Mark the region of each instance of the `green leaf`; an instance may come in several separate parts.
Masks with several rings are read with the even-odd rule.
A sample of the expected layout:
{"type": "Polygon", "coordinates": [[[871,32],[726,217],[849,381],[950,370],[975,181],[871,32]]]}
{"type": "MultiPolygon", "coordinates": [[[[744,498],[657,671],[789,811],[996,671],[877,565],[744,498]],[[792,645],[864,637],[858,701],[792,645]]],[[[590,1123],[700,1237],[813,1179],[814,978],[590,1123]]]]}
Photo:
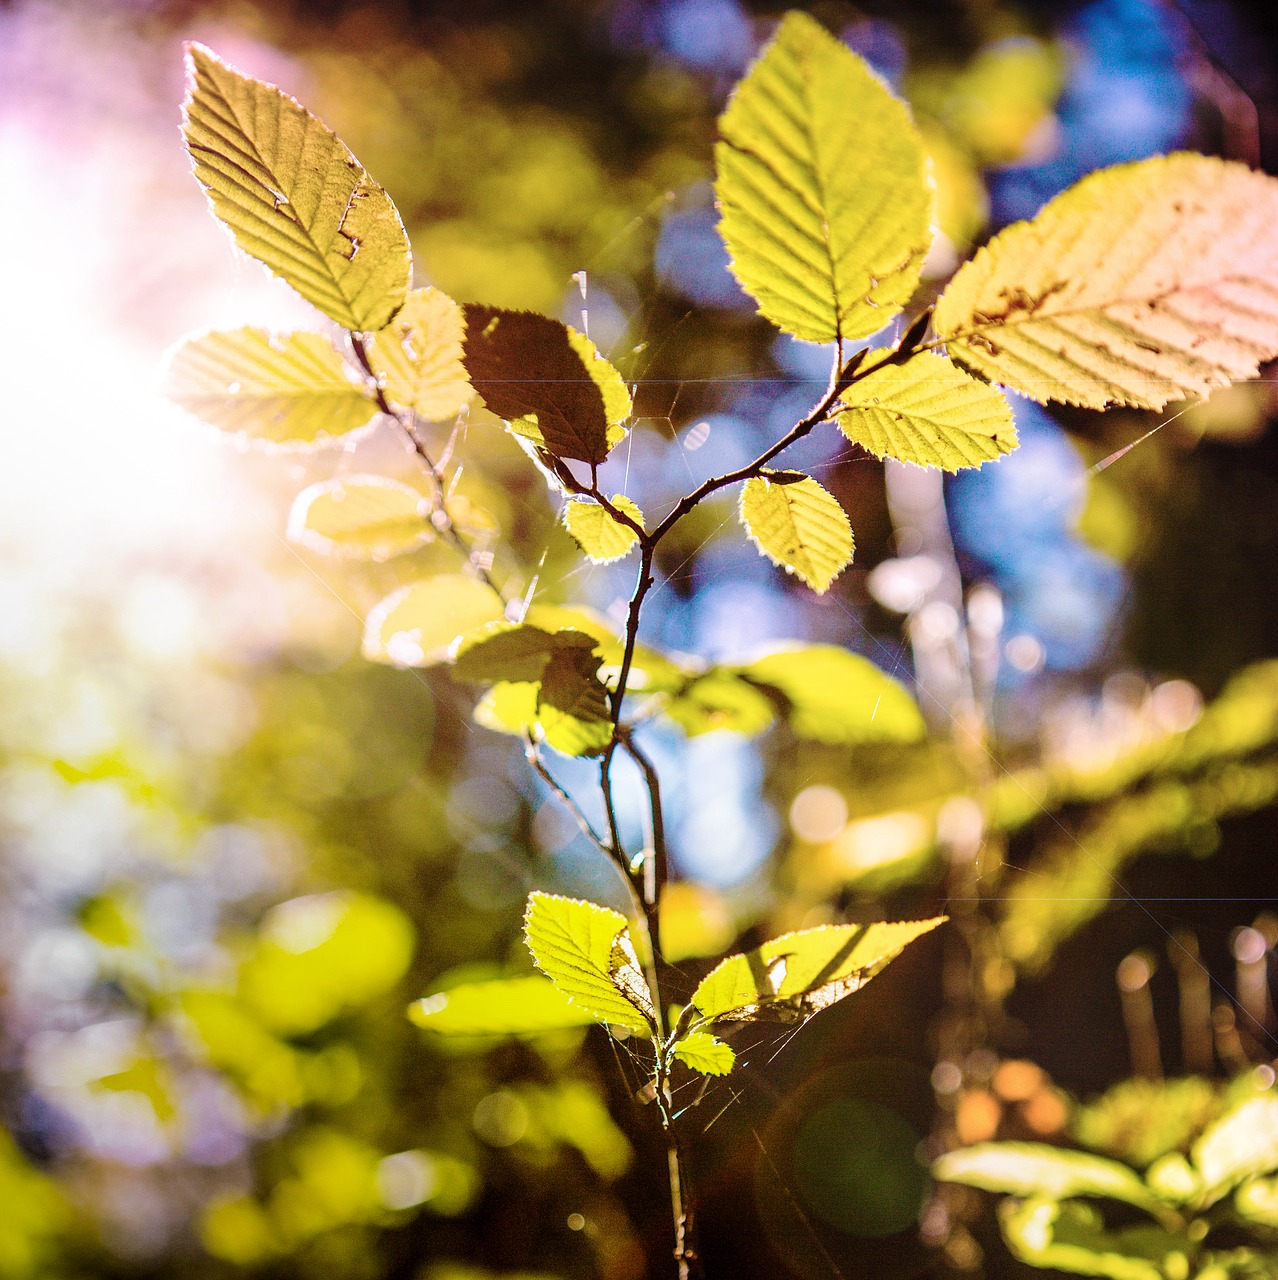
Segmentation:
{"type": "Polygon", "coordinates": [[[184,135],[196,176],[207,191],[214,214],[231,230],[239,247],[262,262],[331,319],[348,330],[370,331],[382,328],[404,302],[412,274],[409,243],[399,214],[386,192],[367,173],[337,136],[299,103],[275,87],[241,75],[200,44],[187,45],[188,94],[184,103],[184,135]]]}
{"type": "Polygon", "coordinates": [[[565,754],[575,756],[597,754],[606,748],[612,736],[611,709],[606,689],[597,677],[601,663],[593,638],[572,631],[556,632],[557,644],[543,672],[538,699],[538,719],[548,744],[565,754]]]}
{"type": "Polygon", "coordinates": [[[655,1024],[651,995],[631,942],[625,916],[593,903],[537,891],[529,895],[524,921],[525,940],[538,967],[572,1003],[591,1014],[596,1020],[621,1026],[642,1034],[651,1034],[655,1024]]]}
{"type": "Polygon", "coordinates": [[[453,418],[472,400],[473,392],[461,357],[465,325],[461,306],[436,288],[428,287],[410,291],[402,308],[385,328],[371,336],[367,344],[369,362],[380,380],[385,396],[394,404],[433,422],[453,418]]]}
{"type": "Polygon", "coordinates": [[[866,337],[883,327],[914,293],[931,240],[932,194],[923,142],[906,109],[855,54],[804,13],[790,13],[752,71],[739,83],[718,125],[722,139],[716,146],[716,195],[722,214],[720,227],[738,282],[758,302],[760,313],[789,334],[817,343],[866,337]]]}
{"type": "Polygon", "coordinates": [[[539,692],[539,682],[499,682],[486,691],[474,709],[473,718],[477,724],[494,731],[522,737],[537,723],[537,703],[539,692]]]}
{"type": "Polygon", "coordinates": [[[1080,1196],[1105,1197],[1148,1209],[1158,1203],[1137,1173],[1125,1165],[1096,1155],[1039,1144],[1019,1142],[989,1142],[963,1148],[943,1155],[931,1166],[934,1178],[1024,1197],[1035,1195],[1057,1200],[1080,1196]]]}
{"type": "Polygon", "coordinates": [[[532,625],[498,621],[486,625],[466,636],[458,644],[453,662],[453,674],[459,679],[479,683],[502,682],[539,682],[556,646],[556,637],[552,634],[532,625]]]}
{"type": "MultiPolygon", "coordinates": [[[[624,651],[624,643],[611,626],[602,616],[587,608],[534,604],[528,609],[525,620],[550,631],[572,629],[594,636],[597,642],[596,650],[601,660],[599,678],[609,687],[615,687],[624,651]]],[[[679,688],[687,681],[689,672],[662,654],[640,643],[634,647],[628,690],[637,693],[671,692],[679,688]]]]}
{"type": "Polygon", "coordinates": [[[1278,1095],[1267,1093],[1243,1102],[1207,1128],[1191,1148],[1191,1160],[1201,1175],[1205,1189],[1205,1204],[1211,1204],[1247,1178],[1278,1169],[1278,1095]]]}
{"type": "Polygon", "coordinates": [[[1157,410],[1170,401],[1255,375],[1260,364],[1278,354],[1278,181],[1238,163],[1184,153],[1117,166],[1094,173],[1050,202],[1033,221],[1007,227],[957,273],[935,309],[934,328],[953,358],[978,373],[1044,403],[1051,400],[1099,409],[1113,403],[1157,410]]]}
{"type": "Polygon", "coordinates": [[[600,355],[589,340],[561,322],[539,314],[466,303],[463,360],[472,384],[491,412],[505,420],[513,432],[559,458],[599,464],[624,433],[620,425],[631,411],[630,395],[616,370],[600,355]]]}
{"type": "Polygon", "coordinates": [[[1000,392],[964,372],[947,359],[924,351],[900,363],[886,362],[853,383],[840,396],[839,427],[850,440],[877,456],[952,472],[981,465],[1017,448],[1017,436],[1009,404],[1000,392]]]}
{"type": "Polygon", "coordinates": [[[934,929],[945,920],[944,916],[924,920],[820,927],[783,935],[754,950],[726,958],[702,980],[690,999],[704,1019],[800,1021],[860,989],[916,938],[934,929]]]}
{"type": "Polygon", "coordinates": [[[671,697],[663,708],[664,714],[692,737],[720,729],[752,736],[764,731],[775,719],[774,707],[768,697],[752,684],[730,670],[715,668],[698,677],[671,697]]]}
{"type": "Polygon", "coordinates": [[[585,1025],[595,1021],[593,1014],[568,1000],[551,981],[541,976],[532,975],[491,981],[463,984],[416,1001],[409,1009],[409,1018],[418,1026],[446,1035],[479,1036],[525,1035],[585,1025]]]}
{"type": "Polygon", "coordinates": [[[1000,1223],[1009,1248],[1018,1259],[1038,1267],[1053,1268],[1075,1274],[1106,1277],[1110,1280],[1165,1280],[1169,1275],[1189,1275],[1187,1254],[1194,1249],[1187,1238],[1147,1224],[1106,1232],[1101,1217],[1092,1206],[1079,1202],[1059,1202],[1036,1198],[1023,1202],[1006,1202],[1000,1206],[1000,1223]]]}
{"type": "Polygon", "coordinates": [[[362,384],[354,380],[331,343],[319,333],[301,332],[279,335],[248,327],[229,331],[210,331],[183,339],[166,357],[160,392],[188,412],[247,443],[300,447],[329,442],[371,423],[378,409],[362,384]]]}
{"type": "Polygon", "coordinates": [[[435,534],[428,517],[429,502],[420,491],[400,482],[377,475],[352,475],[317,483],[302,491],[293,502],[288,525],[288,538],[317,551],[379,561],[411,550],[432,540],[435,534]]]}
{"type": "Polygon", "coordinates": [[[789,722],[796,735],[834,745],[870,743],[910,743],[923,739],[927,730],[916,703],[905,688],[865,658],[834,646],[814,645],[785,648],[759,658],[737,670],[752,683],[776,690],[789,706],[789,722]]]}
{"type": "Polygon", "coordinates": [[[691,1069],[704,1075],[719,1076],[727,1075],[735,1066],[735,1055],[731,1047],[708,1032],[692,1030],[675,1044],[674,1056],[691,1069]]]}
{"type": "MultiPolygon", "coordinates": [[[[566,528],[589,560],[597,564],[607,564],[619,560],[628,554],[638,542],[638,535],[632,528],[613,519],[602,505],[590,498],[576,497],[566,503],[563,517],[566,528]]],[[[635,521],[639,526],[643,527],[643,514],[635,503],[623,495],[613,495],[610,500],[612,505],[635,521]]]]}
{"type": "Polygon", "coordinates": [[[549,632],[531,625],[496,622],[467,635],[455,650],[454,673],[458,678],[479,682],[499,681],[475,710],[476,721],[501,732],[523,733],[537,725],[546,741],[562,753],[575,756],[596,754],[606,748],[612,734],[611,710],[606,689],[597,676],[601,664],[596,637],[570,628],[549,632]]]}
{"type": "Polygon", "coordinates": [[[767,472],[746,481],[741,494],[740,515],[749,536],[763,554],[775,564],[797,575],[818,594],[824,594],[833,580],[853,558],[853,540],[850,522],[838,502],[811,477],[794,472],[767,472]]]}
{"type": "Polygon", "coordinates": [[[446,574],[428,578],[401,588],[375,606],[367,618],[362,650],[366,658],[399,666],[429,667],[449,660],[451,646],[457,639],[503,616],[504,604],[494,589],[476,579],[458,574],[446,574]]]}

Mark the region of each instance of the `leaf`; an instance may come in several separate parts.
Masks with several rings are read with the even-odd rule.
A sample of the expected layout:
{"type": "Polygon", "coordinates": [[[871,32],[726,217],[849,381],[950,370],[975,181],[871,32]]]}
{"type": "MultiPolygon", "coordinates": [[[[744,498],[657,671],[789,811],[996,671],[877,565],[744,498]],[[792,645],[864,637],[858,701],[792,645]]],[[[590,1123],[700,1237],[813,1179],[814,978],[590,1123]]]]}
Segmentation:
{"type": "Polygon", "coordinates": [[[1000,392],[972,377],[945,358],[924,351],[901,363],[886,362],[856,381],[839,396],[844,408],[837,420],[844,435],[876,456],[953,472],[969,467],[977,467],[1017,448],[1017,436],[1009,404],[1000,392]]]}
{"type": "Polygon", "coordinates": [[[332,320],[348,330],[371,331],[382,328],[404,302],[411,276],[410,247],[400,216],[385,190],[372,179],[337,136],[295,100],[273,86],[241,75],[201,44],[187,44],[187,96],[184,102],[184,136],[197,178],[205,188],[216,216],[231,230],[239,247],[265,264],[332,320]]]}
{"type": "Polygon", "coordinates": [[[936,307],[933,326],[953,357],[974,371],[1042,402],[1052,400],[1100,409],[1112,403],[1156,410],[1176,399],[1255,375],[1260,363],[1278,354],[1278,182],[1241,164],[1184,153],[1099,170],[1051,201],[1033,221],[1007,227],[958,272],[936,307]]]}
{"type": "Polygon", "coordinates": [[[409,1009],[409,1018],[418,1026],[446,1035],[476,1036],[523,1035],[579,1026],[594,1022],[595,1018],[589,1011],[569,1001],[551,981],[541,976],[532,975],[491,981],[463,984],[416,1001],[409,1009]]]}
{"type": "Polygon", "coordinates": [[[1139,1176],[1129,1167],[1096,1155],[1039,1144],[1020,1142],[988,1142],[964,1148],[943,1155],[931,1166],[934,1179],[956,1182],[986,1190],[1025,1197],[1035,1195],[1057,1200],[1081,1196],[1107,1197],[1146,1209],[1158,1203],[1139,1176]]]}
{"type": "Polygon", "coordinates": [[[428,502],[421,492],[399,481],[376,475],[352,475],[316,483],[299,493],[291,509],[287,531],[290,540],[322,552],[378,561],[412,550],[432,540],[435,532],[428,518],[428,502]]]}
{"type": "Polygon", "coordinates": [[[767,319],[795,337],[819,343],[870,336],[885,325],[913,294],[931,238],[932,194],[923,142],[906,109],[855,54],[804,13],[790,13],[775,38],[733,94],[718,126],[723,140],[716,145],[716,195],[722,214],[720,230],[731,257],[733,273],[767,319]]]}
{"type": "Polygon", "coordinates": [[[642,1034],[650,1034],[655,1025],[651,996],[631,942],[624,916],[598,904],[537,891],[529,895],[524,921],[525,940],[536,963],[565,997],[600,1021],[621,1026],[642,1034]]]}
{"type": "Polygon", "coordinates": [[[300,332],[279,335],[248,327],[229,331],[210,331],[185,338],[167,355],[160,392],[188,412],[245,442],[301,447],[335,440],[371,422],[378,409],[361,384],[353,380],[332,344],[319,333],[300,332]]]}
{"type": "MultiPolygon", "coordinates": [[[[550,632],[532,625],[494,622],[462,638],[455,648],[454,676],[479,683],[497,681],[475,709],[475,721],[497,731],[522,735],[538,725],[544,740],[558,751],[571,756],[594,755],[606,748],[612,736],[611,708],[606,688],[599,679],[601,641],[572,627],[550,632]]],[[[542,618],[550,611],[573,615],[575,611],[541,610],[542,618]]]]}
{"type": "Polygon", "coordinates": [[[1190,1247],[1187,1237],[1150,1225],[1129,1226],[1112,1232],[1104,1229],[1102,1219],[1092,1206],[1079,1202],[1058,1203],[1052,1200],[1036,1198],[1023,1202],[1006,1202],[1000,1206],[1000,1223],[1009,1248],[1018,1259],[1038,1267],[1060,1269],[1074,1274],[1107,1277],[1111,1280],[1164,1280],[1168,1275],[1188,1275],[1185,1256],[1190,1247]],[[1171,1260],[1179,1254],[1180,1266],[1171,1260]]]}
{"type": "Polygon", "coordinates": [[[1247,1178],[1278,1169],[1278,1096],[1268,1093],[1247,1100],[1208,1127],[1191,1148],[1191,1161],[1201,1174],[1204,1185],[1205,1204],[1211,1204],[1247,1178]]]}
{"type": "Polygon", "coordinates": [[[704,978],[690,998],[705,1021],[771,1019],[790,1022],[803,1020],[861,988],[903,950],[909,942],[939,926],[945,917],[924,920],[863,925],[826,926],[785,934],[752,951],[727,957],[704,978]]]}
{"type": "Polygon", "coordinates": [[[731,1047],[708,1032],[693,1031],[681,1038],[674,1047],[674,1056],[691,1069],[704,1075],[719,1076],[728,1075],[735,1065],[735,1054],[731,1047]]]}
{"type": "Polygon", "coordinates": [[[367,344],[369,362],[380,379],[384,393],[392,403],[433,422],[454,418],[474,397],[462,358],[462,346],[465,324],[461,307],[438,289],[427,287],[410,291],[402,308],[385,328],[370,337],[367,344]]]}
{"type": "Polygon", "coordinates": [[[504,603],[492,588],[477,579],[458,574],[445,574],[415,582],[398,590],[375,606],[367,618],[362,650],[366,658],[399,666],[430,667],[447,661],[451,646],[458,638],[504,616],[504,603]]]}
{"type": "Polygon", "coordinates": [[[594,639],[572,631],[556,632],[557,644],[543,672],[537,704],[538,720],[550,745],[565,754],[575,756],[597,754],[606,748],[612,736],[611,709],[606,689],[597,677],[601,661],[594,649],[594,639]]]}
{"type": "Polygon", "coordinates": [[[493,731],[522,736],[537,723],[537,702],[540,685],[535,682],[499,682],[486,691],[475,707],[473,717],[476,723],[493,731]]]}
{"type": "Polygon", "coordinates": [[[456,678],[477,683],[504,682],[539,682],[555,646],[555,636],[531,625],[498,621],[487,625],[461,639],[455,651],[453,673],[456,678]]]}
{"type": "Polygon", "coordinates": [[[771,701],[759,689],[730,670],[715,668],[698,677],[671,697],[663,708],[664,714],[692,737],[719,729],[753,736],[765,730],[774,720],[775,714],[771,701]]]}
{"type": "MultiPolygon", "coordinates": [[[[563,515],[565,526],[591,563],[606,564],[619,560],[629,553],[638,542],[638,535],[633,529],[613,519],[602,505],[590,498],[576,497],[566,503],[563,515]]],[[[643,514],[635,503],[623,495],[613,495],[610,500],[613,506],[643,527],[643,514]]]]}
{"type": "Polygon", "coordinates": [[[513,432],[559,458],[599,464],[624,433],[619,427],[631,410],[630,396],[615,369],[597,353],[593,343],[561,322],[539,314],[466,303],[463,359],[472,383],[490,411],[507,421],[513,432]]]}
{"type": "MultiPolygon", "coordinates": [[[[602,660],[598,678],[609,687],[614,687],[618,677],[625,645],[612,627],[601,615],[587,608],[534,604],[527,610],[526,621],[552,631],[567,629],[582,631],[597,638],[596,651],[602,660]]],[[[660,653],[640,643],[635,646],[628,685],[628,691],[640,693],[668,692],[680,688],[688,678],[688,671],[660,653]]]]}
{"type": "Polygon", "coordinates": [[[775,564],[800,577],[818,594],[824,594],[833,580],[853,558],[853,540],[850,522],[837,501],[812,478],[795,472],[767,472],[746,481],[741,494],[740,515],[749,536],[763,554],[775,564]]]}
{"type": "Polygon", "coordinates": [[[795,735],[834,745],[873,743],[911,743],[924,738],[927,729],[915,701],[905,688],[865,658],[835,646],[815,645],[781,648],[736,670],[754,684],[776,690],[789,706],[789,721],[795,735]]]}

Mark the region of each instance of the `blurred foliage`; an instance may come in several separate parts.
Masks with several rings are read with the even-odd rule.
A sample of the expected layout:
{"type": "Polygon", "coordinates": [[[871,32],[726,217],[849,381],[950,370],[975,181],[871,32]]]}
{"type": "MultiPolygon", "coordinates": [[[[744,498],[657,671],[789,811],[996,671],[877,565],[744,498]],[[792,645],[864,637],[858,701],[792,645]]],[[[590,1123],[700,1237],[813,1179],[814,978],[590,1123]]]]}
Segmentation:
{"type": "MultiPolygon", "coordinates": [[[[445,1046],[403,1017],[410,999],[522,965],[518,914],[533,885],[605,897],[613,891],[554,799],[529,776],[516,745],[470,726],[468,697],[439,675],[410,676],[360,663],[352,616],[422,572],[456,567],[438,540],[395,562],[344,571],[278,549],[218,547],[191,565],[151,545],[111,581],[57,579],[31,605],[5,585],[0,753],[4,980],[0,1276],[408,1276],[455,1280],[664,1275],[665,1193],[632,1170],[661,1158],[627,1087],[627,1044],[596,1032],[445,1046]],[[166,651],[163,627],[196,596],[214,602],[166,651]]],[[[826,603],[814,606],[733,559],[722,509],[706,506],[662,547],[659,642],[718,664],[677,706],[682,733],[658,739],[685,835],[685,876],[663,904],[662,938],[693,986],[710,954],[847,914],[932,913],[957,894],[954,868],[990,833],[975,869],[990,921],[982,981],[1023,1001],[999,1048],[1044,1058],[1062,1083],[1127,1073],[1110,966],[1147,923],[1125,899],[1130,874],[1178,886],[1190,853],[1233,906],[1177,905],[1174,923],[1198,931],[1215,982],[1236,983],[1227,937],[1267,882],[1278,781],[1278,583],[1272,388],[1264,381],[1216,396],[1163,427],[1153,414],[1063,415],[1083,471],[1156,428],[1131,454],[1085,476],[1052,472],[1070,528],[1129,574],[1105,644],[1077,668],[1015,666],[1009,642],[1035,629],[994,567],[961,550],[964,571],[1007,592],[1001,669],[989,699],[989,776],[953,741],[852,747],[799,740],[783,727],[756,749],[712,728],[773,718],[753,685],[721,676],[762,640],[852,643],[885,668],[907,665],[896,612],[871,595],[864,568],[912,553],[906,529],[894,531],[879,470],[843,453],[826,458],[826,484],[859,514],[857,564],[826,603]],[[1041,986],[1056,964],[1089,1002],[1088,1024],[1066,1027],[1041,986]],[[728,845],[728,875],[698,870],[710,834],[728,845]],[[709,801],[681,794],[696,769],[709,801]]],[[[40,50],[12,81],[54,114],[81,93],[105,132],[155,83],[146,149],[105,133],[135,178],[174,160],[177,36],[217,40],[266,77],[297,86],[405,210],[421,277],[460,299],[564,314],[635,379],[642,426],[624,460],[646,509],[811,404],[811,352],[771,340],[718,268],[707,178],[715,115],[774,6],[563,2],[547,5],[35,5],[10,6],[0,31],[40,50]],[[690,44],[722,55],[689,57],[676,37],[701,7],[712,15],[690,44]],[[79,76],[57,64],[61,48],[80,48],[79,76]]],[[[843,1022],[833,1013],[809,1046],[740,1043],[742,1095],[707,1087],[698,1175],[707,1245],[730,1275],[828,1274],[826,1258],[893,1277],[919,1270],[915,1146],[938,1122],[925,1076],[953,988],[909,969],[843,1022]],[[879,1136],[857,1151],[900,1191],[901,1229],[882,1236],[829,1208],[846,1170],[822,1143],[823,1125],[879,1136]],[[828,1071],[887,1059],[891,1087],[855,1082],[838,1098],[828,1071]]],[[[1123,121],[1174,117],[1171,91],[1136,92],[1151,60],[1199,94],[1186,145],[1229,146],[1228,76],[1188,37],[1174,57],[1156,43],[1157,18],[1140,6],[896,6],[871,12],[836,2],[812,7],[910,98],[928,144],[949,246],[924,268],[931,290],[1046,163],[1106,163],[1080,132],[1084,102],[1107,103],[1111,139],[1123,121]],[[1098,11],[1150,47],[1086,44],[1098,11]]],[[[550,598],[588,598],[605,613],[625,586],[607,566],[586,570],[515,445],[475,419],[458,445],[461,493],[500,528],[498,563],[550,598]]],[[[1192,1144],[1255,1087],[1244,1080],[1130,1080],[1072,1116],[1080,1144],[1141,1169],[1192,1144]]],[[[961,1133],[1057,1139],[1065,1122],[1060,1089],[1044,1077],[1019,1099],[967,1046],[954,1096],[961,1133]]],[[[187,287],[195,251],[174,250],[167,281],[155,280],[145,245],[121,261],[115,323],[179,334],[199,307],[149,311],[135,299],[187,287]]],[[[1234,1193],[1250,1244],[1226,1236],[1203,1280],[1270,1273],[1246,1251],[1273,1230],[1273,1180],[1257,1171],[1234,1193]]],[[[928,1228],[929,1264],[945,1275],[1025,1276],[986,1235],[928,1228]]],[[[142,223],[156,240],[196,190],[177,166],[142,223]]],[[[372,436],[354,461],[413,481],[410,464],[372,436]]],[[[342,474],[345,462],[296,464],[289,491],[342,474]]],[[[29,572],[26,533],[5,529],[6,573],[29,572]]],[[[1254,93],[1249,47],[1245,33],[1226,60],[1254,93]]],[[[269,527],[283,529],[287,503],[262,480],[269,527]]],[[[1272,1059],[1271,1025],[1250,1052],[1272,1059]]]]}

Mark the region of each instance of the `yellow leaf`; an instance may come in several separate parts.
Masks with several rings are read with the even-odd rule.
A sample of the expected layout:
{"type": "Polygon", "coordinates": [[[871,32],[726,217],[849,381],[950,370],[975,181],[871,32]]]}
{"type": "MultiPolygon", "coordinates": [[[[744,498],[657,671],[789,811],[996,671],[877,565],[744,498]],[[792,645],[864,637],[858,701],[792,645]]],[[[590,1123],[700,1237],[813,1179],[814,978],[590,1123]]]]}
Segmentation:
{"type": "Polygon", "coordinates": [[[1049,203],[1034,220],[1007,227],[958,272],[937,306],[933,324],[952,357],[979,374],[1043,402],[1056,401],[1100,409],[1111,403],[1158,410],[1170,401],[1255,375],[1260,364],[1278,354],[1278,181],[1238,163],[1183,153],[1113,167],[1093,174],[1049,203]]]}
{"type": "MultiPolygon", "coordinates": [[[[566,528],[590,561],[597,564],[613,563],[627,555],[638,542],[638,535],[632,528],[613,519],[603,506],[592,499],[579,497],[571,499],[565,506],[563,516],[566,528]]],[[[635,521],[638,525],[643,526],[643,514],[635,503],[624,495],[614,494],[610,500],[612,505],[635,521]]]]}
{"type": "Polygon", "coordinates": [[[704,978],[690,999],[706,1021],[768,1018],[791,1022],[804,1019],[860,989],[914,940],[939,926],[946,918],[938,917],[924,920],[823,926],[782,935],[747,953],[728,956],[704,978]]]}
{"type": "Polygon", "coordinates": [[[926,725],[910,692],[864,657],[832,645],[802,645],[780,648],[736,670],[749,681],[778,691],[788,704],[790,725],[797,736],[836,745],[882,742],[913,743],[925,737],[926,725]]]}
{"type": "Polygon", "coordinates": [[[890,457],[920,466],[930,466],[953,472],[966,467],[977,467],[1016,448],[1017,437],[1010,407],[1001,393],[964,372],[946,358],[923,351],[902,363],[886,362],[856,381],[839,396],[844,409],[837,421],[845,436],[880,458],[890,457]]]}
{"type": "Polygon", "coordinates": [[[746,482],[741,495],[740,516],[752,541],[771,562],[797,575],[817,593],[822,595],[853,556],[853,541],[850,523],[838,502],[811,477],[792,472],[767,472],[746,482]]]}
{"type": "Polygon", "coordinates": [[[649,1034],[654,1021],[651,995],[637,960],[624,915],[593,903],[537,891],[529,896],[524,921],[525,939],[537,965],[570,1001],[591,1013],[597,1020],[622,1026],[642,1034],[649,1034]]]}
{"type": "Polygon", "coordinates": [[[922,140],[906,108],[856,55],[805,13],[793,12],[786,17],[772,43],[735,91],[718,125],[723,140],[716,145],[716,194],[722,213],[721,232],[731,257],[733,272],[767,319],[798,338],[819,342],[868,336],[884,326],[913,294],[931,238],[932,195],[922,140]]]}
{"type": "Polygon", "coordinates": [[[398,481],[375,475],[354,475],[320,482],[305,489],[294,501],[288,524],[288,536],[293,541],[320,551],[373,560],[384,560],[429,542],[435,534],[427,515],[429,503],[419,491],[398,481]]]}
{"type": "Polygon", "coordinates": [[[332,344],[319,333],[301,332],[277,335],[252,327],[226,331],[211,331],[186,337],[167,355],[161,385],[162,394],[191,414],[245,442],[298,448],[338,439],[368,424],[378,412],[375,403],[362,385],[353,380],[332,344]]]}
{"type": "Polygon", "coordinates": [[[500,596],[484,582],[463,575],[444,574],[410,584],[380,602],[367,617],[362,651],[366,658],[399,666],[429,667],[448,661],[452,644],[460,637],[503,616],[504,606],[500,596]]]}
{"type": "Polygon", "coordinates": [[[187,45],[188,94],[184,103],[184,135],[197,178],[207,191],[215,215],[231,230],[240,248],[260,260],[321,311],[346,329],[372,331],[384,326],[404,302],[411,276],[410,250],[404,227],[393,202],[331,130],[292,98],[275,87],[242,75],[200,44],[187,45]]]}
{"type": "Polygon", "coordinates": [[[599,354],[591,341],[559,321],[537,314],[466,303],[463,359],[472,384],[490,411],[508,423],[511,432],[558,457],[598,464],[624,435],[621,424],[630,411],[630,395],[616,370],[599,354]]]}
{"type": "Polygon", "coordinates": [[[386,397],[400,408],[415,412],[430,421],[451,419],[470,402],[473,392],[462,361],[462,343],[465,327],[461,307],[438,289],[428,287],[412,291],[392,322],[368,341],[369,362],[380,377],[386,397]]]}
{"type": "Polygon", "coordinates": [[[710,1033],[703,1031],[692,1031],[686,1035],[675,1045],[674,1056],[691,1069],[705,1075],[721,1076],[729,1073],[735,1064],[735,1055],[731,1047],[710,1033]]]}

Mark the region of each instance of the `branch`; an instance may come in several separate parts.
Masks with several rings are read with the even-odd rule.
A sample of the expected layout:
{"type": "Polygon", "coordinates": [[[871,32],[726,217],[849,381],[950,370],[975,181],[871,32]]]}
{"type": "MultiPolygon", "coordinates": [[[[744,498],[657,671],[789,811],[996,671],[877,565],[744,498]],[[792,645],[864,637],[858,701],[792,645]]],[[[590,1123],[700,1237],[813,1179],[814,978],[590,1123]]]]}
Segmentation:
{"type": "MultiPolygon", "coordinates": [[[[524,751],[527,762],[573,816],[582,833],[602,852],[612,860],[615,851],[600,837],[587,817],[575,800],[550,772],[541,755],[538,745],[530,734],[525,733],[524,751]]],[[[629,873],[622,858],[623,870],[629,873]]]]}
{"type": "Polygon", "coordinates": [[[377,375],[372,367],[362,333],[350,331],[349,335],[353,351],[369,380],[379,410],[397,425],[412,447],[432,481],[435,489],[433,512],[442,519],[432,521],[442,534],[463,556],[476,575],[497,593],[502,595],[489,573],[479,562],[473,548],[457,529],[447,508],[445,477],[440,467],[434,462],[415,428],[416,414],[407,420],[389,404],[377,375]]]}

